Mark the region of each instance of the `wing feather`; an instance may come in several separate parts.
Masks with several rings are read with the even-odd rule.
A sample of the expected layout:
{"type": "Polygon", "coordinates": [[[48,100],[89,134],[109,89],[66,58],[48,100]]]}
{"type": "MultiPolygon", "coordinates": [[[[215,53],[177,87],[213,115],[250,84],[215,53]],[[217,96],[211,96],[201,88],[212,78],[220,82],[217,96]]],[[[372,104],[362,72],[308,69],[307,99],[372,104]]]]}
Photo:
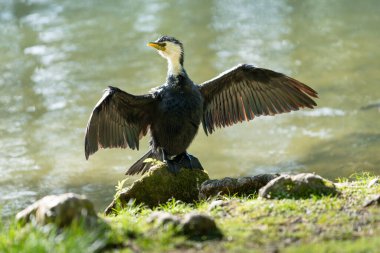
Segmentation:
{"type": "Polygon", "coordinates": [[[200,85],[199,88],[204,98],[203,128],[206,134],[211,133],[217,128],[228,126],[239,122],[252,120],[255,117],[263,115],[273,115],[297,110],[304,107],[311,108],[317,105],[312,98],[318,98],[317,92],[308,86],[292,78],[280,73],[270,70],[261,68],[257,68],[251,65],[244,64],[239,65],[200,85]]]}
{"type": "Polygon", "coordinates": [[[110,87],[105,90],[103,95],[96,105],[91,115],[87,125],[85,140],[85,153],[86,159],[100,148],[129,148],[134,149],[139,147],[139,139],[147,133],[151,120],[152,115],[154,115],[154,110],[156,101],[151,94],[139,96],[132,95],[114,87],[110,87]]]}
{"type": "Polygon", "coordinates": [[[235,109],[235,119],[234,123],[241,122],[242,122],[243,116],[244,111],[241,105],[240,98],[240,94],[237,88],[240,86],[232,86],[230,89],[230,97],[231,95],[234,99],[233,102],[235,109]]]}

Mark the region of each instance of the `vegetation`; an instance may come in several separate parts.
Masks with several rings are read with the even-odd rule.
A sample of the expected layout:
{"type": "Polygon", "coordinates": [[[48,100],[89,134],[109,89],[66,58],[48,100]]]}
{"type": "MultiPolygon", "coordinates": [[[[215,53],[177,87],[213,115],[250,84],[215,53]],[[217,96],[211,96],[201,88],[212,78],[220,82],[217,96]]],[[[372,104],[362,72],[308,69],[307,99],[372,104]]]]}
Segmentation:
{"type": "Polygon", "coordinates": [[[380,182],[368,187],[369,182],[376,177],[366,174],[362,174],[346,179],[339,179],[338,188],[342,193],[339,197],[315,197],[308,199],[294,200],[290,199],[278,200],[258,199],[255,195],[245,198],[225,197],[220,201],[209,200],[193,204],[186,204],[173,200],[152,210],[141,205],[129,204],[124,210],[118,210],[118,215],[103,217],[108,225],[100,225],[95,228],[86,228],[84,224],[76,223],[64,229],[60,230],[51,225],[42,227],[31,224],[22,227],[14,222],[0,224],[0,252],[83,252],[106,251],[139,252],[192,252],[199,250],[206,252],[249,252],[247,250],[291,252],[377,252],[380,247],[380,206],[364,207],[365,202],[376,194],[380,194],[380,182]],[[224,235],[223,239],[205,240],[201,238],[191,240],[177,232],[178,228],[169,225],[165,227],[149,221],[149,216],[156,210],[164,211],[181,216],[192,211],[196,211],[207,214],[213,217],[224,235]]]}

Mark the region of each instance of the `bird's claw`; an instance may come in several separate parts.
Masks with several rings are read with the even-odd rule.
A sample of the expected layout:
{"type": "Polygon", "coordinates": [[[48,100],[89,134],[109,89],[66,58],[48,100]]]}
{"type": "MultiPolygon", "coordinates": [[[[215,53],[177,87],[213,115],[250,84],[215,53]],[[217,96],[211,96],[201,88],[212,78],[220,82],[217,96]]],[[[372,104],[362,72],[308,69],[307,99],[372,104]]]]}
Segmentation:
{"type": "Polygon", "coordinates": [[[175,174],[173,175],[177,175],[180,171],[181,167],[177,165],[174,161],[166,160],[163,161],[167,164],[168,170],[169,172],[175,174]]]}

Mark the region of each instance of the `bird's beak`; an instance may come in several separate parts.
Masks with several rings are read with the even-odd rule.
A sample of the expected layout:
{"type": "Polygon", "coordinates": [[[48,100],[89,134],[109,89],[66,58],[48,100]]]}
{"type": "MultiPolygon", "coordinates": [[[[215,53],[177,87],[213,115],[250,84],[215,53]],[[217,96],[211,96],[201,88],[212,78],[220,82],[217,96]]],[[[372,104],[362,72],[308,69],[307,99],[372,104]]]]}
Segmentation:
{"type": "Polygon", "coordinates": [[[165,51],[165,47],[164,43],[151,42],[150,41],[147,45],[161,51],[165,51]]]}

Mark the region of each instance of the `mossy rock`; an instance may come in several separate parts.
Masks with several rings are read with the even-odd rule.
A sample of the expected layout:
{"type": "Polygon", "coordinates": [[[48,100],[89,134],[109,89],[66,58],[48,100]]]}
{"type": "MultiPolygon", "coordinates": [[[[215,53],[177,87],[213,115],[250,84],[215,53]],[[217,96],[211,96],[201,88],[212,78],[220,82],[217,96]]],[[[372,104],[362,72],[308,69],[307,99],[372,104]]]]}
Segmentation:
{"type": "Polygon", "coordinates": [[[71,224],[75,220],[83,220],[87,225],[91,225],[95,224],[98,218],[91,201],[86,198],[85,196],[72,193],[64,193],[66,194],[44,196],[45,197],[37,201],[20,212],[16,215],[16,219],[22,224],[27,223],[34,219],[38,225],[45,225],[49,223],[55,224],[59,227],[63,227],[71,224]]]}
{"type": "Polygon", "coordinates": [[[211,216],[194,211],[186,214],[182,217],[166,212],[160,211],[158,212],[153,212],[148,218],[148,223],[154,223],[157,228],[161,227],[165,229],[175,227],[177,234],[184,235],[190,239],[198,240],[218,239],[222,239],[223,235],[221,231],[216,224],[214,219],[211,216]]]}
{"type": "Polygon", "coordinates": [[[332,196],[339,195],[339,192],[336,188],[333,182],[323,178],[321,176],[310,173],[302,173],[295,175],[283,175],[274,179],[270,181],[267,185],[260,189],[259,194],[262,198],[274,199],[291,198],[293,199],[308,198],[312,196],[332,196]]]}
{"type": "Polygon", "coordinates": [[[154,207],[165,202],[171,198],[185,202],[190,203],[198,200],[199,189],[201,184],[210,178],[204,170],[181,168],[177,174],[170,173],[166,164],[160,164],[153,167],[139,179],[134,182],[130,187],[124,188],[116,199],[106,208],[105,213],[108,214],[113,212],[113,210],[117,208],[117,205],[124,206],[132,200],[137,204],[141,203],[149,207],[154,207]]]}
{"type": "Polygon", "coordinates": [[[201,186],[200,191],[200,198],[203,199],[219,195],[226,195],[247,196],[251,194],[257,194],[259,190],[269,182],[275,178],[281,176],[278,174],[260,174],[260,175],[244,177],[234,178],[227,177],[219,180],[218,179],[205,181],[201,186]]]}
{"type": "Polygon", "coordinates": [[[380,206],[380,194],[377,195],[373,197],[365,203],[364,207],[376,206],[380,206]]]}

